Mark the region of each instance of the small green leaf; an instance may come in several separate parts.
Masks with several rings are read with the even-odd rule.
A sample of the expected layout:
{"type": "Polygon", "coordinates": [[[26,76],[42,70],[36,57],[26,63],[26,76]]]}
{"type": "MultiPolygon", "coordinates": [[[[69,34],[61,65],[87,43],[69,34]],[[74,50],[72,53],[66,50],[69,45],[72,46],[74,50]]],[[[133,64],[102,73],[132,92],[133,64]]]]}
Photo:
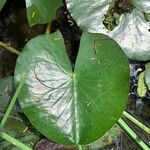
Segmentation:
{"type": "Polygon", "coordinates": [[[145,72],[143,72],[139,75],[138,82],[138,86],[137,91],[139,96],[144,97],[147,91],[147,89],[145,84],[144,75],[145,77],[145,72]]]}
{"type": "Polygon", "coordinates": [[[145,77],[145,82],[149,90],[150,90],[150,63],[149,63],[147,64],[146,64],[145,77]]]}
{"type": "Polygon", "coordinates": [[[22,53],[18,58],[15,71],[15,80],[16,86],[20,83],[24,73],[27,73],[27,77],[22,91],[19,96],[19,101],[23,110],[28,117],[30,121],[35,127],[39,131],[47,137],[52,140],[62,144],[73,145],[91,143],[100,137],[116,123],[125,107],[128,99],[129,85],[129,69],[128,60],[117,43],[106,35],[101,34],[83,33],[80,44],[79,52],[77,58],[74,71],[72,70],[70,62],[67,56],[62,36],[59,32],[49,35],[41,35],[31,40],[25,47],[22,53]]]}
{"type": "Polygon", "coordinates": [[[51,21],[55,18],[56,10],[62,5],[62,1],[60,0],[26,0],[27,14],[28,21],[30,25],[31,26],[37,24],[44,24],[51,21]]]}
{"type": "Polygon", "coordinates": [[[7,0],[0,0],[0,11],[2,9],[6,1],[7,0]]]}

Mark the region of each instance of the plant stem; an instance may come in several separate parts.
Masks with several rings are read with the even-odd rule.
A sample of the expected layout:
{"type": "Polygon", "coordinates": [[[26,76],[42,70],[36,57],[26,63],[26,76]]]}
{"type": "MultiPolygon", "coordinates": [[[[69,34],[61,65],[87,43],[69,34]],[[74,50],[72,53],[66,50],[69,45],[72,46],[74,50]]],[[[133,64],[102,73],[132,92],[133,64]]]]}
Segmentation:
{"type": "Polygon", "coordinates": [[[2,47],[11,52],[17,55],[20,55],[21,52],[20,52],[14,48],[12,47],[8,44],[4,43],[0,41],[0,47],[2,47]]]}
{"type": "Polygon", "coordinates": [[[78,145],[78,150],[83,150],[82,145],[78,145]]]}
{"type": "Polygon", "coordinates": [[[7,120],[12,109],[14,105],[21,90],[23,86],[25,80],[25,76],[24,76],[16,91],[7,109],[0,124],[0,127],[3,127],[5,124],[7,120]]]}
{"type": "Polygon", "coordinates": [[[127,118],[140,128],[148,134],[150,134],[150,128],[149,128],[143,124],[135,118],[128,113],[129,112],[124,111],[123,113],[123,117],[124,116],[127,118]]]}
{"type": "Polygon", "coordinates": [[[10,142],[14,145],[16,146],[22,150],[32,150],[32,149],[20,142],[16,139],[1,131],[0,132],[0,137],[10,142]]]}
{"type": "Polygon", "coordinates": [[[45,31],[45,34],[50,34],[51,30],[51,23],[52,22],[48,23],[45,31]]]}
{"type": "Polygon", "coordinates": [[[150,150],[150,149],[142,140],[141,138],[140,140],[140,137],[124,122],[126,121],[124,121],[120,118],[118,121],[119,126],[121,126],[132,139],[142,148],[140,149],[146,150],[150,150]]]}

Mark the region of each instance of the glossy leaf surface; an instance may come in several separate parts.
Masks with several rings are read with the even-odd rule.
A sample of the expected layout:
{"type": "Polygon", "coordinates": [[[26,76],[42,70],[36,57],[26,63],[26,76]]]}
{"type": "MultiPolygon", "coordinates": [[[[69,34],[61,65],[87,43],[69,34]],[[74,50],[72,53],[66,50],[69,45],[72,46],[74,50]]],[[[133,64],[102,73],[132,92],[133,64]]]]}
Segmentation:
{"type": "Polygon", "coordinates": [[[149,43],[150,35],[150,19],[148,19],[148,15],[150,18],[149,12],[150,14],[150,1],[148,0],[137,0],[135,4],[135,9],[130,13],[123,14],[119,20],[119,25],[111,31],[110,31],[104,26],[103,22],[104,20],[112,0],[99,0],[101,1],[95,0],[66,0],[68,9],[70,12],[72,16],[76,21],[79,26],[84,30],[86,30],[93,33],[103,33],[108,35],[117,41],[129,58],[132,59],[145,61],[146,60],[150,60],[150,41],[149,43]],[[145,14],[143,12],[147,13],[147,15],[143,15],[145,14]]]}
{"type": "Polygon", "coordinates": [[[43,24],[51,21],[55,18],[56,10],[62,5],[62,1],[60,0],[26,0],[27,14],[28,21],[31,26],[37,24],[43,24]]]}
{"type": "Polygon", "coordinates": [[[20,104],[30,121],[35,127],[40,132],[50,139],[58,143],[70,145],[91,143],[101,136],[109,129],[110,129],[120,116],[126,105],[128,97],[129,87],[129,71],[128,60],[117,43],[105,35],[101,34],[83,33],[74,71],[73,72],[68,58],[66,52],[62,37],[59,32],[52,34],[39,36],[31,40],[25,47],[22,53],[18,58],[15,71],[15,81],[17,86],[26,72],[27,74],[27,78],[24,87],[20,94],[19,99],[20,104]]]}

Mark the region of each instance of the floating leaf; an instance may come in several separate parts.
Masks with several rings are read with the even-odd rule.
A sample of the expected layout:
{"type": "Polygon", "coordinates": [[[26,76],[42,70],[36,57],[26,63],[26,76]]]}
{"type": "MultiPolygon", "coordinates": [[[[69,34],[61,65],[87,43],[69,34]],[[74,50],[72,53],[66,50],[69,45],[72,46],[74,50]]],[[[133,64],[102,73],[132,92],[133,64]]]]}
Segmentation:
{"type": "Polygon", "coordinates": [[[30,25],[31,26],[37,24],[43,24],[51,21],[55,18],[56,10],[62,5],[62,1],[60,0],[26,0],[27,14],[28,21],[30,25]]]}
{"type": "MultiPolygon", "coordinates": [[[[115,28],[110,25],[109,28],[114,28],[112,31],[109,31],[105,26],[103,21],[105,20],[105,16],[107,13],[112,0],[99,0],[101,1],[95,0],[66,0],[68,9],[70,12],[72,16],[76,21],[79,26],[84,30],[86,30],[93,33],[103,33],[108,35],[117,41],[128,56],[131,59],[146,61],[144,60],[150,60],[150,41],[149,43],[150,35],[150,23],[145,17],[144,13],[149,15],[150,11],[150,1],[148,0],[140,0],[134,1],[134,7],[135,7],[132,11],[128,11],[131,13],[123,13],[120,18],[119,21],[120,21],[119,25],[115,28]]],[[[118,24],[118,20],[117,23],[115,24],[118,24]]]]}
{"type": "Polygon", "coordinates": [[[73,71],[66,52],[62,36],[59,32],[49,35],[41,35],[31,40],[25,47],[22,53],[18,58],[15,71],[15,82],[17,86],[26,72],[27,74],[27,78],[19,97],[20,104],[23,110],[28,117],[30,121],[35,127],[39,131],[50,139],[58,143],[69,145],[85,144],[93,142],[101,136],[116,123],[125,107],[127,102],[129,89],[129,70],[128,61],[125,55],[117,43],[106,35],[101,34],[83,33],[77,58],[74,71],[73,71]]]}

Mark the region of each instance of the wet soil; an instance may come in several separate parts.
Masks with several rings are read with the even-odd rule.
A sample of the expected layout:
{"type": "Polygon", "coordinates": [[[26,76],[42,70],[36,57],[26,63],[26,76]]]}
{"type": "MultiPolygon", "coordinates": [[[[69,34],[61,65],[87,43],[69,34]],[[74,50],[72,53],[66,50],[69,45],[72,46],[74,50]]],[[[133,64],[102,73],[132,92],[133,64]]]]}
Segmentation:
{"type": "MultiPolygon", "coordinates": [[[[29,40],[38,35],[44,34],[46,25],[36,25],[32,27],[29,27],[27,20],[24,0],[8,0],[4,8],[0,13],[0,41],[7,42],[17,49],[21,51],[24,46],[29,40]]],[[[129,60],[130,66],[130,92],[128,105],[126,109],[127,111],[147,125],[150,126],[150,92],[148,91],[145,97],[142,98],[138,96],[137,89],[138,77],[141,72],[145,69],[145,62],[130,61],[129,60]]],[[[81,29],[77,26],[73,19],[70,16],[64,5],[63,7],[59,8],[56,14],[56,18],[52,24],[52,28],[51,32],[55,32],[58,28],[60,30],[64,38],[64,41],[69,58],[73,65],[75,62],[78,51],[80,40],[82,33],[81,29]]],[[[0,48],[0,77],[1,79],[11,75],[13,75],[17,56],[9,52],[3,48],[0,48]]],[[[140,150],[140,148],[136,145],[134,143],[123,131],[120,136],[116,139],[119,139],[113,143],[109,147],[103,148],[106,150],[140,150]]],[[[35,147],[35,149],[40,150],[44,150],[48,149],[53,150],[70,150],[62,145],[57,145],[46,139],[42,139],[35,147]]],[[[150,136],[144,133],[138,128],[134,126],[131,122],[127,121],[127,122],[140,137],[147,143],[150,141],[150,136]]]]}

